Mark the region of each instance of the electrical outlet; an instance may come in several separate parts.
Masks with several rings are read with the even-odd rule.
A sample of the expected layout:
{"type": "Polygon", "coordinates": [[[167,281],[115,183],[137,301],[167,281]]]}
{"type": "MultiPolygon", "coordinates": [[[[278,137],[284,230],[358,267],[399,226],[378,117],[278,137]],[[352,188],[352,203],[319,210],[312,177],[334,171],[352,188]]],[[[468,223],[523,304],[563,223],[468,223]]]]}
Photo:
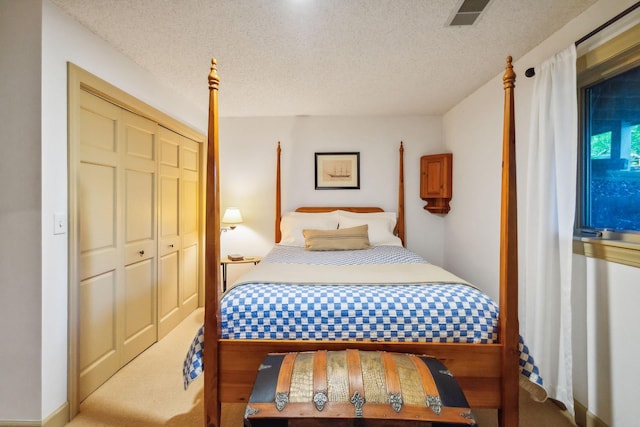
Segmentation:
{"type": "Polygon", "coordinates": [[[54,234],[65,234],[67,231],[67,224],[66,215],[63,213],[55,213],[54,216],[54,234]]]}

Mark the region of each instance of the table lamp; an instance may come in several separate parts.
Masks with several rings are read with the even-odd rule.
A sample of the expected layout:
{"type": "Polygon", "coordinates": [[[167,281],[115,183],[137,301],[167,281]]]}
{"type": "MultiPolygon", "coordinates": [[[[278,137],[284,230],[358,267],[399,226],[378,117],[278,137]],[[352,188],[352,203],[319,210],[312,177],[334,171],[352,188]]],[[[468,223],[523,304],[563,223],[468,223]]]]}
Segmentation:
{"type": "Polygon", "coordinates": [[[235,207],[228,207],[225,211],[221,222],[225,224],[230,224],[227,226],[221,227],[221,232],[224,232],[235,229],[237,224],[242,223],[243,219],[239,208],[235,207]]]}
{"type": "MultiPolygon", "coordinates": [[[[230,207],[226,209],[221,222],[225,224],[230,224],[227,226],[221,227],[221,233],[224,232],[235,229],[237,224],[242,223],[243,219],[239,208],[235,207],[230,207]]],[[[244,257],[240,254],[231,254],[227,257],[233,261],[241,261],[244,257]]]]}

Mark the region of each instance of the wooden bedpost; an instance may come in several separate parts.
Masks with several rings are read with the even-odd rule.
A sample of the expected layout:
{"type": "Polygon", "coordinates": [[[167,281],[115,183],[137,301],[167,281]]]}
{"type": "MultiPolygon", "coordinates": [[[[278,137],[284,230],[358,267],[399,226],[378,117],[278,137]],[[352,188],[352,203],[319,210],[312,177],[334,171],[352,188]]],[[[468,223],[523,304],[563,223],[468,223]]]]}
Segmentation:
{"type": "Polygon", "coordinates": [[[519,362],[518,277],[517,218],[515,135],[514,100],[515,75],[512,64],[512,59],[509,55],[506,60],[507,64],[503,79],[505,93],[504,98],[503,155],[501,211],[500,250],[500,297],[499,336],[500,342],[503,346],[502,357],[502,397],[501,408],[498,413],[500,427],[517,427],[519,420],[518,393],[519,389],[519,362]]]}
{"type": "Polygon", "coordinates": [[[276,174],[276,188],[275,211],[275,243],[279,243],[281,239],[281,231],[280,227],[281,213],[281,165],[280,161],[281,155],[281,150],[280,141],[278,141],[277,149],[276,174]]]}
{"type": "Polygon", "coordinates": [[[218,312],[220,285],[220,211],[218,121],[218,94],[219,78],[217,74],[215,57],[213,58],[210,72],[208,78],[210,95],[209,102],[207,157],[206,199],[205,270],[205,322],[204,337],[206,345],[203,351],[204,375],[204,391],[205,427],[220,427],[221,407],[219,388],[219,377],[218,373],[219,363],[218,345],[219,331],[218,312]]]}
{"type": "Polygon", "coordinates": [[[399,169],[398,192],[398,209],[397,230],[403,246],[406,246],[405,227],[405,203],[404,196],[405,198],[404,187],[404,150],[403,143],[401,140],[399,151],[399,169]]]}

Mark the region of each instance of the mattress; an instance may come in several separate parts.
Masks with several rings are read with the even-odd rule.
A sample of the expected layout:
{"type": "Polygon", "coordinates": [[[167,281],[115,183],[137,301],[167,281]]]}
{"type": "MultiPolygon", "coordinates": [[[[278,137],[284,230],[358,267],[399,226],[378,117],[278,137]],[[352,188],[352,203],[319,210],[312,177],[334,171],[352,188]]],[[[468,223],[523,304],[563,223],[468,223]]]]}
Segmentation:
{"type": "Polygon", "coordinates": [[[297,247],[276,246],[263,260],[262,264],[250,276],[232,286],[221,301],[221,338],[244,339],[364,340],[369,341],[401,341],[491,343],[497,340],[498,307],[488,296],[454,276],[433,276],[425,260],[403,247],[391,246],[378,246],[368,250],[311,252],[297,247]],[[273,280],[259,280],[268,276],[269,269],[274,271],[273,280]],[[304,266],[296,276],[294,265],[304,266]]]}

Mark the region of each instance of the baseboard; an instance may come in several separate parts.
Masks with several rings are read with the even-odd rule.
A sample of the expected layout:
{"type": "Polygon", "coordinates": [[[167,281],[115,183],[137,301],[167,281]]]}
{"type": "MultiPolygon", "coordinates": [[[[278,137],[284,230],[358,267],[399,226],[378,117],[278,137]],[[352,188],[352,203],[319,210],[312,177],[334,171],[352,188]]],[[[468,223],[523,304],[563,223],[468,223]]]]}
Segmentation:
{"type": "Polygon", "coordinates": [[[594,414],[590,412],[587,408],[578,401],[574,401],[575,415],[575,420],[577,425],[581,427],[609,427],[605,422],[600,419],[594,414]]]}
{"type": "Polygon", "coordinates": [[[66,425],[70,421],[69,410],[69,406],[68,402],[66,402],[50,415],[42,421],[42,427],[62,427],[66,425]]]}
{"type": "Polygon", "coordinates": [[[12,427],[39,427],[42,425],[38,422],[34,421],[12,421],[0,420],[0,426],[5,427],[3,426],[12,427]]]}
{"type": "Polygon", "coordinates": [[[575,399],[574,401],[575,421],[578,427],[586,427],[587,425],[587,408],[575,399]]]}
{"type": "Polygon", "coordinates": [[[589,411],[586,412],[587,420],[586,427],[610,427],[605,422],[600,419],[594,414],[589,411]]]}
{"type": "Polygon", "coordinates": [[[37,421],[10,421],[0,420],[0,427],[64,427],[69,421],[69,406],[67,402],[41,422],[37,421]]]}

